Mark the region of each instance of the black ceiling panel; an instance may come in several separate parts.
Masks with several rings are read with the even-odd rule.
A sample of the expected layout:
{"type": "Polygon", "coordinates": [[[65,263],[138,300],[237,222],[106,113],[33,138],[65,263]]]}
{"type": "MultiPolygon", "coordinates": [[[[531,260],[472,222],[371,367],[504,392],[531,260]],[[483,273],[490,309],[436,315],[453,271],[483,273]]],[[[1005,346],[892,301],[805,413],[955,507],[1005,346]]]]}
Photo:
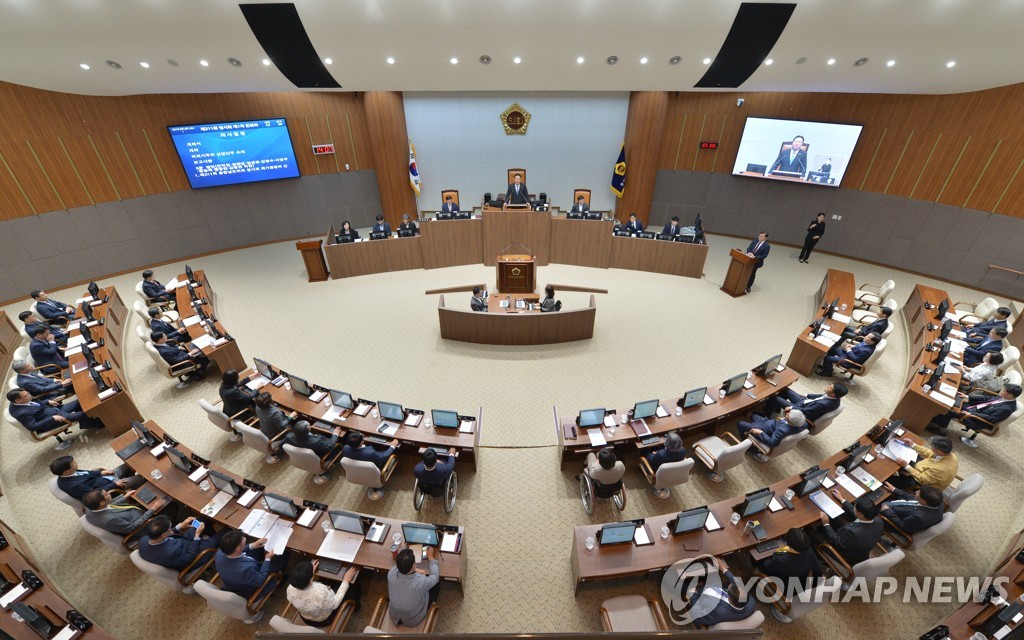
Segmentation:
{"type": "Polygon", "coordinates": [[[699,88],[737,88],[751,76],[767,57],[784,30],[797,4],[790,3],[743,3],[719,52],[700,81],[694,87],[699,88]]]}
{"type": "Polygon", "coordinates": [[[270,59],[286,78],[299,88],[341,88],[323,64],[311,42],[293,3],[275,3],[273,4],[239,4],[240,8],[252,31],[270,59]]]}

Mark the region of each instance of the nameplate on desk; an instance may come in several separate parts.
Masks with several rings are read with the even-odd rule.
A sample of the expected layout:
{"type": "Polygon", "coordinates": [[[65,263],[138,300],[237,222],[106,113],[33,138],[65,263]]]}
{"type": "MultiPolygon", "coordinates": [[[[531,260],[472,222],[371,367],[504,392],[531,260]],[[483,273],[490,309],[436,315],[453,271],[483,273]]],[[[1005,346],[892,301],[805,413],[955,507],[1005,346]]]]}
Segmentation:
{"type": "Polygon", "coordinates": [[[321,511],[316,509],[305,509],[304,511],[297,521],[297,524],[302,527],[311,528],[316,521],[321,511]]]}
{"type": "Polygon", "coordinates": [[[52,640],[71,640],[81,635],[81,631],[72,625],[68,625],[61,630],[57,635],[52,638],[52,640]]]}
{"type": "Polygon", "coordinates": [[[327,391],[317,391],[308,396],[310,402],[317,403],[324,399],[327,395],[327,391]]]}
{"type": "Polygon", "coordinates": [[[73,355],[77,355],[82,353],[82,349],[81,346],[72,348],[65,350],[65,357],[73,355]]]}
{"type": "Polygon", "coordinates": [[[709,532],[713,532],[719,530],[723,528],[713,513],[709,512],[704,526],[705,530],[709,532]]]}
{"type": "Polygon", "coordinates": [[[104,400],[114,395],[119,391],[115,388],[110,388],[104,391],[103,391],[98,394],[98,400],[104,400]]]}
{"type": "Polygon", "coordinates": [[[191,481],[195,483],[198,483],[204,479],[208,474],[208,469],[201,466],[194,471],[188,476],[191,481]]]}
{"type": "Polygon", "coordinates": [[[153,447],[150,451],[151,455],[157,458],[165,454],[166,443],[161,443],[153,447]]]}
{"type": "Polygon", "coordinates": [[[201,514],[211,517],[215,516],[230,502],[232,497],[230,493],[221,491],[216,494],[211,501],[206,504],[200,511],[201,514]]]}
{"type": "Polygon", "coordinates": [[[68,338],[66,348],[70,349],[81,346],[87,342],[84,337],[80,335],[76,335],[68,338]]]}
{"type": "Polygon", "coordinates": [[[0,599],[0,607],[6,609],[30,592],[30,590],[25,584],[19,584],[11,590],[0,599]]]}
{"type": "Polygon", "coordinates": [[[369,412],[371,408],[371,405],[360,403],[353,411],[353,413],[361,417],[365,417],[369,412]]]}
{"type": "Polygon", "coordinates": [[[256,500],[260,495],[261,492],[250,489],[245,492],[242,496],[238,498],[237,502],[242,506],[247,508],[251,506],[256,500]]]}
{"type": "Polygon", "coordinates": [[[199,323],[202,321],[198,315],[192,315],[194,316],[189,316],[181,320],[183,326],[188,327],[199,323]]]}

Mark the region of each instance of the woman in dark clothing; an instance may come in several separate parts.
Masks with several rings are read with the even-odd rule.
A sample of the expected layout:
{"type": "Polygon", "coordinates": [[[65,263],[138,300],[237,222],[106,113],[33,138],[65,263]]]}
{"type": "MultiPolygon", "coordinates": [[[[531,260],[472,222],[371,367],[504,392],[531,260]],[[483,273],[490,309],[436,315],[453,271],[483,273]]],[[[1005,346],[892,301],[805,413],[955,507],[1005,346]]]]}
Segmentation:
{"type": "Polygon", "coordinates": [[[799,262],[808,263],[808,259],[815,246],[825,231],[825,213],[818,214],[808,227],[804,244],[799,257],[799,262]]]}

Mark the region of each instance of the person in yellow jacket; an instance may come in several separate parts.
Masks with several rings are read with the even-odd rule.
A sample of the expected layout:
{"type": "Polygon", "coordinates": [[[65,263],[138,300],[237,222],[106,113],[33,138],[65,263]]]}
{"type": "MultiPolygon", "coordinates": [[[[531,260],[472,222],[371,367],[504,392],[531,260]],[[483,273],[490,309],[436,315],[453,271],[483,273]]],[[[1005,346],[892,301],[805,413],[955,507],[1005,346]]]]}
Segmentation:
{"type": "Polygon", "coordinates": [[[906,460],[899,460],[903,473],[892,478],[894,485],[900,488],[908,489],[914,485],[931,486],[941,491],[948,487],[956,475],[958,468],[958,458],[952,451],[952,442],[948,437],[938,436],[933,438],[929,441],[930,446],[917,445],[906,439],[902,439],[903,444],[912,447],[921,457],[913,464],[906,460]],[[906,486],[900,487],[901,483],[906,486]]]}

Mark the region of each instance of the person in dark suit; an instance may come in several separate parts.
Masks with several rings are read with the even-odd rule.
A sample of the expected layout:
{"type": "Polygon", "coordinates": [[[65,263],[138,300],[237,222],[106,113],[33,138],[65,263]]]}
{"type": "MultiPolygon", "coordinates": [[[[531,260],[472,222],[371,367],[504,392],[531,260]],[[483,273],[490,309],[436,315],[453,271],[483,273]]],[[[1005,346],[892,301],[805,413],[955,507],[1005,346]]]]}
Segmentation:
{"type": "Polygon", "coordinates": [[[346,235],[350,236],[354,240],[360,238],[359,232],[351,226],[350,222],[346,220],[342,224],[341,230],[338,233],[339,236],[346,235]]]}
{"type": "Polygon", "coordinates": [[[545,297],[540,306],[541,312],[552,312],[560,309],[560,302],[555,299],[555,291],[552,285],[547,285],[545,288],[545,297]]]}
{"type": "Polygon", "coordinates": [[[748,434],[766,446],[772,448],[776,446],[786,437],[800,432],[806,429],[806,420],[802,412],[798,409],[791,409],[786,416],[770,420],[753,413],[751,421],[739,420],[737,427],[741,440],[746,438],[748,434]]]}
{"type": "Polygon", "coordinates": [[[190,338],[186,328],[179,328],[174,324],[165,320],[162,311],[159,307],[153,307],[148,309],[148,314],[150,318],[149,326],[152,332],[158,332],[163,333],[169,342],[177,343],[188,342],[190,338]]]}
{"type": "MultiPolygon", "coordinates": [[[[264,548],[268,540],[262,537],[247,545],[244,534],[236,528],[223,532],[220,538],[214,562],[217,572],[221,577],[223,590],[237,594],[247,599],[258,592],[262,595],[261,587],[271,574],[281,572],[287,567],[289,554],[275,555],[273,550],[264,548]]],[[[271,591],[277,587],[278,581],[273,579],[266,587],[271,591]]]]}
{"type": "Polygon", "coordinates": [[[402,218],[402,222],[397,229],[402,230],[411,230],[415,236],[418,234],[418,227],[415,222],[413,222],[408,214],[403,214],[402,218]]]}
{"type": "Polygon", "coordinates": [[[99,428],[103,426],[100,420],[88,416],[82,411],[78,399],[62,404],[54,400],[43,402],[33,400],[30,394],[21,388],[16,387],[8,391],[6,397],[9,403],[8,408],[12,416],[20,422],[26,429],[37,433],[50,431],[62,426],[70,427],[73,423],[78,422],[82,428],[99,428]]]}
{"type": "Polygon", "coordinates": [[[775,578],[783,582],[783,592],[790,580],[797,580],[803,585],[808,577],[817,578],[823,575],[823,568],[814,550],[810,537],[802,529],[792,528],[787,531],[784,537],[786,544],[767,558],[754,563],[754,568],[770,578],[775,578]]]}
{"type": "Polygon", "coordinates": [[[158,332],[153,332],[150,339],[161,356],[168,364],[173,365],[187,361],[192,362],[199,368],[188,375],[191,380],[199,380],[203,378],[210,363],[209,359],[198,350],[191,351],[182,345],[169,344],[165,334],[158,332]]]}
{"type": "Polygon", "coordinates": [[[447,456],[439,456],[435,449],[428,448],[424,452],[422,459],[413,469],[413,474],[420,484],[430,487],[439,487],[445,484],[454,470],[455,460],[454,449],[450,449],[447,456]]]}
{"type": "Polygon", "coordinates": [[[1006,307],[999,307],[995,312],[991,319],[971,325],[964,331],[967,335],[966,341],[969,343],[977,343],[982,341],[992,329],[999,328],[1008,329],[1008,320],[1011,314],[1010,308],[1006,307]]]}
{"type": "Polygon", "coordinates": [[[925,530],[941,521],[944,511],[944,503],[942,491],[930,486],[923,486],[917,491],[912,493],[898,488],[887,482],[884,486],[891,492],[892,496],[880,505],[880,514],[884,516],[904,533],[912,534],[925,530]]]}
{"type": "Polygon", "coordinates": [[[450,194],[445,197],[445,201],[442,207],[441,212],[448,213],[458,213],[460,210],[458,204],[454,202],[453,198],[450,194]]]}
{"type": "Polygon", "coordinates": [[[146,270],[142,273],[143,281],[142,286],[143,292],[149,299],[152,304],[153,301],[166,302],[173,302],[172,294],[167,291],[165,285],[156,280],[152,270],[146,270]]]}
{"type": "Polygon", "coordinates": [[[222,383],[219,389],[219,394],[223,404],[223,411],[229,418],[242,412],[246,412],[239,419],[251,417],[254,407],[253,399],[257,393],[244,385],[249,382],[249,378],[239,379],[239,373],[233,369],[229,369],[222,374],[222,383]]]}
{"type": "Polygon", "coordinates": [[[792,177],[801,177],[807,172],[807,152],[804,146],[804,137],[797,134],[789,145],[783,145],[779,155],[769,169],[768,173],[773,174],[778,172],[790,174],[796,174],[792,177]]]}
{"type": "Polygon", "coordinates": [[[590,210],[588,205],[586,204],[585,199],[583,195],[579,195],[576,202],[571,209],[570,212],[574,213],[578,213],[585,214],[590,210]]]}
{"type": "Polygon", "coordinates": [[[522,181],[521,174],[516,173],[513,178],[513,183],[509,185],[505,197],[505,203],[520,205],[529,203],[529,194],[526,186],[522,181]]]}
{"type": "Polygon", "coordinates": [[[820,212],[808,227],[803,246],[798,259],[801,263],[808,263],[808,259],[821,236],[824,235],[826,225],[825,222],[825,212],[820,212]]]}
{"type": "Polygon", "coordinates": [[[751,594],[741,594],[735,577],[723,560],[719,559],[721,574],[721,587],[715,586],[706,586],[701,594],[697,594],[698,604],[696,608],[700,613],[710,608],[708,612],[694,617],[693,624],[702,627],[728,622],[733,622],[748,619],[757,609],[757,599],[751,594]]]}
{"type": "MultiPolygon", "coordinates": [[[[255,413],[259,422],[260,431],[270,440],[272,440],[291,427],[292,421],[297,418],[297,411],[286,415],[281,409],[274,405],[271,394],[267,392],[260,392],[254,397],[255,413]]],[[[276,451],[271,458],[267,459],[268,463],[275,463],[281,460],[285,455],[279,450],[284,441],[279,439],[276,443],[272,443],[271,447],[276,447],[276,451]]]]}
{"type": "Polygon", "coordinates": [[[662,232],[662,235],[666,235],[674,238],[680,234],[681,228],[679,225],[679,216],[673,216],[668,224],[665,225],[662,232]]]}
{"type": "Polygon", "coordinates": [[[871,333],[877,333],[880,337],[888,328],[890,323],[889,319],[893,312],[892,308],[883,306],[879,308],[879,313],[877,319],[866,325],[862,325],[856,329],[848,328],[843,330],[842,337],[846,339],[861,339],[871,333]]]}
{"type": "Polygon", "coordinates": [[[31,335],[32,339],[29,346],[30,353],[35,363],[40,366],[45,365],[55,365],[63,369],[68,367],[69,363],[62,350],[53,338],[49,327],[45,325],[38,325],[31,335]]]}
{"type": "Polygon", "coordinates": [[[345,439],[345,444],[343,450],[343,457],[355,460],[373,462],[378,468],[382,469],[390,457],[394,454],[399,442],[397,439],[392,440],[389,447],[382,451],[378,451],[374,447],[364,444],[364,439],[362,433],[355,431],[350,431],[345,439]]]}
{"type": "Polygon", "coordinates": [[[850,566],[854,565],[868,559],[870,552],[879,541],[884,533],[884,524],[877,518],[878,508],[867,496],[858,497],[853,505],[842,499],[838,491],[832,490],[834,497],[840,501],[846,516],[854,521],[834,527],[827,514],[821,511],[820,516],[824,541],[831,545],[850,566]]]}
{"type": "Polygon", "coordinates": [[[650,464],[652,471],[656,472],[662,464],[683,461],[686,457],[686,451],[682,440],[676,432],[669,432],[665,437],[664,445],[661,449],[645,455],[646,460],[650,464]]]}
{"type": "Polygon", "coordinates": [[[831,349],[824,359],[821,366],[816,370],[817,374],[823,376],[833,376],[835,363],[848,361],[863,364],[874,352],[881,338],[878,333],[871,333],[864,337],[863,342],[855,344],[848,349],[831,349]]]}
{"type": "Polygon", "coordinates": [[[33,290],[30,294],[36,303],[36,308],[41,315],[50,323],[65,325],[74,317],[75,312],[75,308],[62,302],[49,298],[48,294],[42,290],[33,290]]]}
{"type": "Polygon", "coordinates": [[[192,517],[187,518],[176,526],[172,526],[171,518],[162,514],[152,519],[146,528],[146,533],[139,542],[138,551],[143,560],[164,567],[179,571],[190,565],[202,551],[217,548],[222,533],[216,533],[210,537],[203,539],[202,535],[205,530],[205,524],[192,517]]]}
{"type": "Polygon", "coordinates": [[[769,233],[762,231],[757,238],[751,241],[746,250],[746,255],[756,259],[753,269],[746,288],[746,293],[750,293],[751,289],[756,277],[757,272],[763,265],[770,251],[770,244],[768,241],[769,233]]]}
{"type": "Polygon", "coordinates": [[[102,469],[80,470],[76,461],[70,454],[53,459],[49,466],[50,471],[57,477],[57,486],[64,492],[76,499],[82,500],[87,493],[95,489],[104,490],[112,490],[116,489],[129,490],[141,487],[146,481],[145,477],[136,474],[126,463],[112,469],[102,469]]]}
{"type": "Polygon", "coordinates": [[[50,378],[39,374],[31,364],[23,360],[16,360],[11,367],[16,373],[16,386],[27,391],[36,401],[49,401],[68,393],[68,388],[72,386],[73,379],[69,377],[63,380],[50,378]]]}
{"type": "MultiPolygon", "coordinates": [[[[31,337],[35,328],[44,325],[37,316],[30,311],[21,311],[18,316],[23,323],[26,334],[31,337]]],[[[54,327],[50,327],[51,334],[56,342],[61,346],[65,346],[68,338],[66,332],[54,327]]]]}
{"type": "Polygon", "coordinates": [[[94,489],[85,494],[82,501],[86,509],[85,517],[88,522],[100,528],[115,534],[123,536],[134,533],[143,527],[150,518],[158,512],[169,502],[168,498],[161,498],[154,500],[151,507],[145,510],[130,501],[131,494],[125,494],[115,498],[109,490],[94,489]]]}
{"type": "Polygon", "coordinates": [[[822,394],[813,394],[801,395],[791,388],[787,388],[770,399],[767,405],[769,417],[778,411],[788,412],[792,409],[799,409],[807,420],[813,421],[839,408],[841,403],[840,399],[848,394],[848,388],[842,382],[835,382],[827,386],[822,394]]]}
{"type": "Polygon", "coordinates": [[[1016,400],[1022,393],[1021,386],[1009,383],[1004,385],[998,396],[994,397],[983,394],[976,394],[968,396],[960,411],[954,410],[934,417],[926,428],[929,432],[944,434],[948,428],[951,421],[955,418],[959,419],[962,424],[972,430],[984,430],[990,428],[987,424],[973,419],[974,416],[993,423],[998,423],[1010,416],[1016,410],[1016,400]]]}
{"type": "Polygon", "coordinates": [[[335,427],[330,438],[314,433],[308,421],[298,420],[292,427],[292,431],[285,438],[284,443],[296,447],[309,449],[322,459],[333,452],[340,439],[341,427],[335,427]]]}
{"type": "Polygon", "coordinates": [[[631,213],[629,217],[629,221],[626,225],[626,229],[632,234],[637,234],[642,233],[645,229],[643,223],[638,220],[635,213],[631,213]]]}
{"type": "Polygon", "coordinates": [[[482,292],[480,286],[473,287],[473,294],[471,298],[471,310],[477,312],[487,311],[487,303],[482,296],[482,292]]]}
{"type": "Polygon", "coordinates": [[[997,327],[992,329],[984,339],[978,342],[976,346],[969,346],[964,350],[963,357],[964,366],[972,367],[981,363],[986,353],[991,352],[1000,352],[1003,348],[1003,340],[1008,334],[1006,328],[1001,328],[997,327]]]}
{"type": "Polygon", "coordinates": [[[371,231],[377,233],[384,232],[388,236],[392,235],[392,230],[389,223],[385,221],[383,216],[380,214],[378,214],[375,219],[376,221],[371,231]]]}
{"type": "Polygon", "coordinates": [[[823,173],[827,175],[831,173],[832,167],[832,162],[831,158],[827,158],[826,162],[819,168],[819,172],[823,173]]]}

